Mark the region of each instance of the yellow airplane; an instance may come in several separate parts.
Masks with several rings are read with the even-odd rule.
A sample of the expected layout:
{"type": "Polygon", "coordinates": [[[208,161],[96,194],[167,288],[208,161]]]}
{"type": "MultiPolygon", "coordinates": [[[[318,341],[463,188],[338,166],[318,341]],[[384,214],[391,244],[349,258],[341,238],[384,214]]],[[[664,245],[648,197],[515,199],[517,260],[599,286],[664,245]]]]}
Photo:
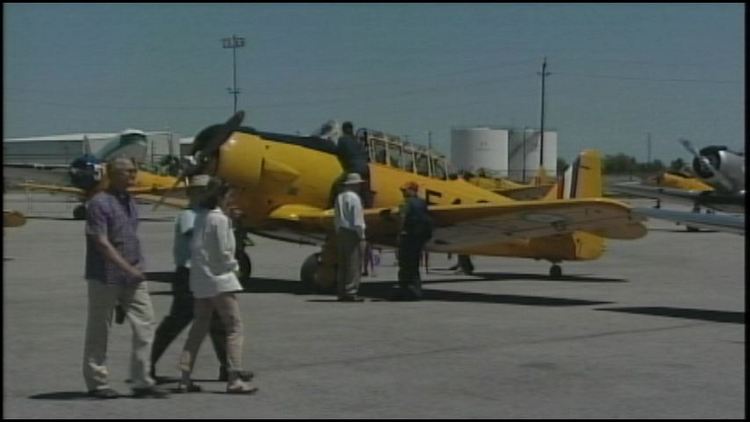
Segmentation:
{"type": "MultiPolygon", "coordinates": [[[[32,168],[38,171],[60,168],[67,169],[67,184],[50,184],[30,182],[19,183],[16,185],[31,190],[38,190],[53,193],[62,193],[75,195],[82,203],[74,209],[73,216],[77,219],[85,219],[86,211],[85,202],[98,192],[108,188],[108,182],[104,162],[110,158],[118,156],[130,157],[137,163],[136,157],[143,157],[146,149],[146,136],[144,132],[133,130],[129,130],[122,133],[119,137],[103,147],[101,152],[95,155],[90,152],[91,148],[86,140],[84,147],[87,152],[82,156],[72,161],[70,165],[50,165],[11,163],[4,163],[5,167],[26,168],[32,168]]],[[[150,193],[163,193],[175,185],[176,177],[157,174],[143,169],[143,165],[139,165],[140,169],[137,175],[135,186],[129,189],[130,193],[136,195],[150,193]]]]}
{"type": "Polygon", "coordinates": [[[698,191],[698,192],[715,190],[713,187],[705,183],[698,178],[684,172],[676,171],[664,171],[663,173],[652,179],[655,185],[660,186],[686,190],[698,191]]]}
{"type": "MultiPolygon", "coordinates": [[[[367,145],[370,156],[370,185],[373,196],[373,207],[365,210],[368,240],[378,246],[397,247],[398,220],[395,216],[403,199],[399,187],[408,181],[417,182],[436,223],[433,236],[426,246],[427,251],[474,255],[517,257],[543,259],[551,262],[550,276],[558,277],[563,273],[558,263],[567,260],[589,260],[598,258],[604,252],[604,239],[636,239],[645,235],[644,217],[634,215],[626,204],[601,197],[601,157],[597,151],[584,151],[569,170],[569,179],[541,199],[532,201],[516,201],[448,174],[445,158],[425,149],[394,140],[377,131],[359,129],[356,136],[367,145]]],[[[253,233],[284,241],[322,245],[322,251],[309,257],[302,265],[301,281],[324,289],[335,284],[335,249],[333,231],[333,210],[328,208],[332,183],[342,172],[333,142],[316,136],[297,136],[265,132],[239,126],[245,114],[241,110],[225,123],[208,127],[196,136],[193,146],[194,166],[185,168],[181,176],[203,173],[219,176],[230,185],[234,207],[243,212],[237,224],[253,233]]]]}

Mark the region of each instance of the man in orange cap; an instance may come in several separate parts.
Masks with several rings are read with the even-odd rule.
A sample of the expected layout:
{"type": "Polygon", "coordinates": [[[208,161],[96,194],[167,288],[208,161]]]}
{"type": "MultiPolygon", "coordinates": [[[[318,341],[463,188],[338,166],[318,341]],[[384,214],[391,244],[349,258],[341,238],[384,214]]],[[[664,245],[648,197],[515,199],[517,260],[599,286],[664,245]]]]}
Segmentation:
{"type": "Polygon", "coordinates": [[[412,181],[404,184],[401,188],[404,197],[404,201],[400,208],[400,228],[398,242],[399,246],[398,253],[399,268],[398,277],[399,290],[393,299],[400,300],[421,300],[421,280],[419,272],[419,262],[425,243],[432,237],[432,219],[429,215],[426,202],[418,196],[419,185],[412,181]]]}

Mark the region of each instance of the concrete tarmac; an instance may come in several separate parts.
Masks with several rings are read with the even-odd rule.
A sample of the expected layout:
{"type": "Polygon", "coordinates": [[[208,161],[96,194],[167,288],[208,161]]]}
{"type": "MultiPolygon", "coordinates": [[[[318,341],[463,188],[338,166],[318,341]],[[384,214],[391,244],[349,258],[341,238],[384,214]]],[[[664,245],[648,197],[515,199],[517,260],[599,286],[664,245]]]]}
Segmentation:
{"type": "MultiPolygon", "coordinates": [[[[84,223],[70,219],[75,202],[64,202],[64,196],[12,193],[4,196],[4,207],[19,210],[31,218],[24,227],[4,229],[3,315],[4,319],[3,416],[9,418],[503,418],[741,418],[745,416],[745,237],[715,232],[690,233],[668,221],[649,220],[650,234],[637,241],[608,241],[606,254],[598,261],[563,263],[563,279],[548,279],[549,263],[522,259],[474,257],[476,276],[456,275],[446,269],[455,263],[444,254],[430,255],[430,273],[423,274],[425,299],[419,302],[391,302],[386,300],[397,273],[392,252],[382,252],[375,276],[363,278],[361,294],[370,300],[364,303],[339,303],[329,295],[299,293],[299,271],[304,258],[319,249],[253,237],[256,245],[247,249],[253,260],[254,288],[239,295],[245,330],[244,362],[255,374],[259,392],[250,396],[224,395],[225,384],[216,380],[218,365],[209,340],[203,342],[194,373],[205,393],[173,394],[168,400],[138,399],[95,400],[86,397],[81,367],[86,311],[84,223]]],[[[157,324],[171,305],[170,285],[160,280],[173,269],[171,253],[174,210],[142,205],[139,230],[145,252],[157,324]]],[[[107,359],[113,388],[129,395],[128,375],[131,335],[128,323],[113,326],[107,359]]],[[[177,377],[177,362],[187,331],[179,336],[158,363],[158,374],[177,377]]],[[[640,200],[633,205],[644,206],[653,202],[640,200]]]]}

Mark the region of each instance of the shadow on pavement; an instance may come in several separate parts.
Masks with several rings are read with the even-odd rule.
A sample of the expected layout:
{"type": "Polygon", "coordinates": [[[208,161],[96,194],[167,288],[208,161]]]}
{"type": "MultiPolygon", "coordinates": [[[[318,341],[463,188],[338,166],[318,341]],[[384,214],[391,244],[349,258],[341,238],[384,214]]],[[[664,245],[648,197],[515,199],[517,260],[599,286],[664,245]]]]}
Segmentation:
{"type": "Polygon", "coordinates": [[[94,400],[86,392],[80,391],[75,391],[73,392],[63,392],[45,393],[29,396],[29,398],[34,399],[59,400],[78,400],[82,399],[89,400],[94,400]]]}
{"type": "MultiPolygon", "coordinates": [[[[578,306],[607,304],[612,302],[535,296],[505,295],[443,290],[429,288],[435,281],[423,282],[423,300],[432,301],[487,303],[509,304],[539,306],[578,306]]],[[[253,278],[245,293],[270,293],[311,294],[304,290],[300,282],[295,280],[259,278],[253,278]]],[[[393,293],[393,288],[397,283],[393,281],[365,282],[360,285],[359,295],[369,299],[389,300],[393,293]]],[[[436,282],[472,281],[463,279],[441,280],[436,282]]],[[[315,302],[325,302],[329,300],[316,299],[315,302]]],[[[329,301],[334,302],[335,298],[329,301]]]]}
{"type": "Polygon", "coordinates": [[[745,312],[739,312],[707,310],[686,308],[660,307],[628,307],[624,308],[608,308],[596,309],[599,311],[607,311],[629,313],[670,317],[699,320],[713,322],[741,324],[745,324],[745,312]]]}

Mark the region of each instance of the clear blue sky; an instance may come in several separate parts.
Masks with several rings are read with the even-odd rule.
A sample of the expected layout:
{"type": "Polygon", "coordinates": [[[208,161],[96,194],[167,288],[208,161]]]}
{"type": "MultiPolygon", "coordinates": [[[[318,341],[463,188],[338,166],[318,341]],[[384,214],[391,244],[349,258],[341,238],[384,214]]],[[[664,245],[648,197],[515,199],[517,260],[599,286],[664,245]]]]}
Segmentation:
{"type": "Polygon", "coordinates": [[[447,154],[450,150],[450,129],[454,126],[540,126],[541,61],[547,57],[545,126],[559,131],[558,155],[568,161],[582,148],[598,148],[606,154],[625,153],[645,161],[647,132],[652,134],[652,156],[668,163],[678,157],[689,158],[675,140],[685,136],[697,145],[722,144],[744,151],[745,93],[744,4],[175,4],[4,4],[4,138],[85,132],[114,132],[129,128],[153,130],[169,129],[193,137],[202,127],[226,120],[232,114],[232,49],[223,49],[221,39],[235,34],[246,38],[246,47],[237,50],[239,108],[247,111],[246,123],[260,130],[307,134],[332,117],[400,135],[425,144],[430,130],[434,145],[447,154]]]}

